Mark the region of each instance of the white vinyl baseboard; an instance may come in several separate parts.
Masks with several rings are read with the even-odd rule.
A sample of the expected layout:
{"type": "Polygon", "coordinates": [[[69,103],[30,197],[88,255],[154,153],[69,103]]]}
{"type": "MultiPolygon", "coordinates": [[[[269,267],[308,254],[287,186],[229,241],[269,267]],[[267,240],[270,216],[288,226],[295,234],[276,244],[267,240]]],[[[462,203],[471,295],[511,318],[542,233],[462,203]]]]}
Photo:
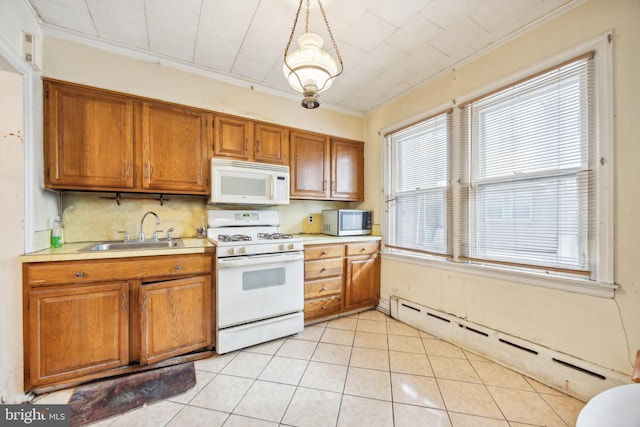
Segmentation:
{"type": "Polygon", "coordinates": [[[384,313],[386,306],[391,317],[498,363],[523,374],[555,389],[585,401],[606,389],[630,382],[630,376],[594,364],[513,336],[475,324],[466,320],[392,295],[389,300],[381,300],[377,308],[384,313]]]}

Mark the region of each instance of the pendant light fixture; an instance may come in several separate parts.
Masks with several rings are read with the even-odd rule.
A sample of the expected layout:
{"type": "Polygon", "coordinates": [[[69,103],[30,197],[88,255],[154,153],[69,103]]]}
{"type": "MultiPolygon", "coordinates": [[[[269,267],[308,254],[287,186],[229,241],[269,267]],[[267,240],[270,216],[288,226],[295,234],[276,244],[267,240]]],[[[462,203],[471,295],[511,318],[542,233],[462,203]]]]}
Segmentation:
{"type": "Polygon", "coordinates": [[[334,78],[343,73],[343,63],[333,35],[329,26],[321,0],[317,0],[319,8],[332,44],[338,59],[338,64],[331,54],[321,49],[324,43],[322,38],[317,34],[309,31],[309,22],[310,0],[304,0],[300,0],[289,40],[284,53],[284,59],[283,72],[290,86],[303,94],[302,107],[309,109],[316,109],[320,104],[318,94],[332,86],[334,78]],[[305,32],[298,39],[299,48],[289,54],[290,46],[292,42],[302,7],[303,1],[306,1],[306,9],[305,32]]]}

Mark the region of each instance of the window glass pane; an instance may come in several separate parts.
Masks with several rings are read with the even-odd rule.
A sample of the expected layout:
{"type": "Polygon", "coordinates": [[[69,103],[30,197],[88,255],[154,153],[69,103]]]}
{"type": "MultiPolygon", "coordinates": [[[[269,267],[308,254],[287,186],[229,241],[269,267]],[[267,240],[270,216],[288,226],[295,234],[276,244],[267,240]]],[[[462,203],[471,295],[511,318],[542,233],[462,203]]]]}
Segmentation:
{"type": "Polygon", "coordinates": [[[395,191],[400,192],[446,185],[447,173],[447,159],[448,123],[446,115],[442,115],[393,136],[393,141],[395,153],[395,164],[397,176],[395,183],[395,191]]]}
{"type": "Polygon", "coordinates": [[[577,175],[566,176],[507,183],[487,184],[479,186],[475,195],[477,200],[476,219],[477,229],[475,239],[477,243],[476,256],[480,258],[507,261],[524,264],[547,265],[570,268],[585,267],[586,262],[582,238],[584,230],[580,230],[580,207],[583,190],[577,175]]]}
{"type": "Polygon", "coordinates": [[[447,253],[447,230],[445,194],[441,189],[428,192],[399,196],[396,201],[396,221],[395,225],[396,245],[402,247],[438,253],[447,253]]]}
{"type": "Polygon", "coordinates": [[[474,126],[477,130],[475,139],[478,145],[478,162],[475,176],[479,179],[501,177],[517,174],[539,172],[552,169],[562,169],[584,167],[586,159],[585,151],[586,124],[584,113],[584,78],[575,72],[582,70],[575,65],[550,73],[559,77],[550,83],[550,75],[546,74],[521,87],[515,87],[508,90],[510,97],[500,94],[495,101],[475,106],[474,126]]]}

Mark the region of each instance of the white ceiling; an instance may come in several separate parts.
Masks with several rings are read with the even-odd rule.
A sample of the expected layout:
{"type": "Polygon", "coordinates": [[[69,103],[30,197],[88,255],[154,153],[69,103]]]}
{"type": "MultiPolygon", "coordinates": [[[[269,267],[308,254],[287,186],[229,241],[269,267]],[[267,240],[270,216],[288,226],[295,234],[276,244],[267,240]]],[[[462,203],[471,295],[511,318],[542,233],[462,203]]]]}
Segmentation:
{"type": "MultiPolygon", "coordinates": [[[[363,113],[388,102],[392,99],[544,18],[559,12],[581,0],[323,0],[324,9],[344,63],[344,73],[336,79],[332,87],[320,95],[323,104],[358,113],[363,113]]],[[[291,97],[296,94],[287,84],[282,72],[284,50],[290,34],[299,0],[24,0],[29,2],[42,21],[44,33],[66,36],[95,46],[104,43],[110,48],[190,65],[232,81],[261,88],[291,97]]],[[[311,0],[309,31],[319,33],[325,40],[325,49],[330,43],[315,0],[311,0]]],[[[304,20],[301,16],[296,33],[304,31],[304,20]]]]}

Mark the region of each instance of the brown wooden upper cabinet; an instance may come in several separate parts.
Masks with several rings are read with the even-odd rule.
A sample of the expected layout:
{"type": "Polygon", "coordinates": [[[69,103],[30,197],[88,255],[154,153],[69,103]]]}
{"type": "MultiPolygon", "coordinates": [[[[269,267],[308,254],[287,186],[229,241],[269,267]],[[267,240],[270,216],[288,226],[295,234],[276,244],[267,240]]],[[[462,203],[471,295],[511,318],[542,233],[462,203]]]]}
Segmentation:
{"type": "Polygon", "coordinates": [[[208,194],[208,157],[212,138],[211,125],[212,115],[208,112],[167,103],[153,102],[107,91],[54,81],[44,80],[45,105],[44,119],[45,186],[56,189],[66,189],[190,194],[208,194]]]}
{"type": "Polygon", "coordinates": [[[296,131],[290,131],[290,144],[291,158],[290,162],[291,184],[291,198],[298,199],[308,199],[358,201],[364,200],[364,158],[363,143],[349,140],[333,139],[323,135],[296,131]]]}
{"type": "Polygon", "coordinates": [[[134,163],[133,99],[98,90],[44,81],[44,145],[45,185],[50,188],[61,189],[101,189],[130,190],[134,188],[134,163]]]}
{"type": "Polygon", "coordinates": [[[174,104],[53,80],[44,80],[44,145],[45,187],[56,189],[204,195],[208,193],[210,156],[275,164],[289,165],[291,176],[291,198],[345,201],[364,201],[364,159],[362,142],[333,138],[325,135],[291,129],[286,127],[174,104]]]}
{"type": "Polygon", "coordinates": [[[364,144],[361,142],[336,139],[331,139],[331,179],[330,196],[331,200],[364,201],[364,144]]]}
{"type": "Polygon", "coordinates": [[[288,140],[288,130],[284,127],[228,116],[216,116],[214,127],[214,157],[218,157],[277,164],[288,164],[289,145],[288,140]]]}
{"type": "Polygon", "coordinates": [[[209,124],[212,116],[208,113],[193,109],[155,102],[142,102],[141,107],[142,168],[137,169],[142,173],[142,189],[157,192],[168,192],[190,194],[206,194],[208,179],[208,146],[206,142],[211,140],[209,124]]]}

